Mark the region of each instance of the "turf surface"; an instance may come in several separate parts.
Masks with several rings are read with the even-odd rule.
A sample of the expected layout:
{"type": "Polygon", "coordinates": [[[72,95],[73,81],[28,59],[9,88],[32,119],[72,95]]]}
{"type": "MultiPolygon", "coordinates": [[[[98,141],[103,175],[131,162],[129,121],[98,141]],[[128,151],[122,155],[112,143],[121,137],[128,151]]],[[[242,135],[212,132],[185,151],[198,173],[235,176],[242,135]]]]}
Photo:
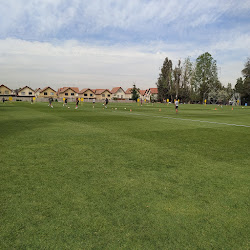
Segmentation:
{"type": "Polygon", "coordinates": [[[107,110],[98,102],[93,109],[92,104],[86,103],[80,105],[78,110],[74,110],[74,104],[70,104],[70,109],[63,107],[61,103],[54,103],[53,110],[45,103],[17,103],[0,103],[0,249],[249,249],[249,219],[250,115],[250,108],[209,106],[195,105],[180,105],[179,114],[175,114],[174,105],[154,104],[145,104],[141,107],[136,104],[109,104],[107,110]]]}

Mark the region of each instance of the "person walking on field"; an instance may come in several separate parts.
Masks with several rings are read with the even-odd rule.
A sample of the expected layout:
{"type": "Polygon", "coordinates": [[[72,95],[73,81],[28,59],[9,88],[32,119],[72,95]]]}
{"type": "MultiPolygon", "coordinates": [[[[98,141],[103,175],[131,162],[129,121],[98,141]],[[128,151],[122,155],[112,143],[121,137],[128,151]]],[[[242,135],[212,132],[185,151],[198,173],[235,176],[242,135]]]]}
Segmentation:
{"type": "Polygon", "coordinates": [[[93,100],[93,109],[95,105],[95,97],[93,100]]]}
{"type": "Polygon", "coordinates": [[[175,102],[175,106],[176,114],[178,113],[178,108],[179,102],[177,98],[176,98],[175,102]]]}
{"type": "Polygon", "coordinates": [[[48,107],[49,105],[52,109],[54,107],[52,105],[53,99],[51,96],[49,99],[49,104],[48,107]]]}
{"type": "Polygon", "coordinates": [[[76,101],[76,105],[75,109],[78,109],[79,100],[77,96],[76,101]]]}
{"type": "Polygon", "coordinates": [[[108,98],[106,98],[105,101],[105,108],[107,108],[108,102],[108,98]]]}
{"type": "Polygon", "coordinates": [[[67,106],[67,98],[65,98],[63,106],[67,106]]]}

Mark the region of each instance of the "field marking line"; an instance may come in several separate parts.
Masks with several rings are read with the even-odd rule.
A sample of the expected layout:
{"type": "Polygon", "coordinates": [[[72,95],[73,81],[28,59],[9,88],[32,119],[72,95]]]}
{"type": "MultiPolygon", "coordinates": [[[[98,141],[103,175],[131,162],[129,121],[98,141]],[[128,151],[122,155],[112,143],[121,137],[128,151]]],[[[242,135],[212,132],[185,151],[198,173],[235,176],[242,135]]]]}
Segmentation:
{"type": "MultiPolygon", "coordinates": [[[[135,113],[128,113],[129,115],[133,115],[144,116],[158,118],[170,119],[177,120],[189,121],[196,122],[207,123],[221,125],[233,126],[242,127],[250,128],[250,125],[235,124],[231,123],[225,123],[217,122],[202,120],[197,120],[184,118],[180,118],[165,116],[159,116],[143,114],[135,113]]],[[[120,113],[124,113],[126,112],[122,112],[118,111],[120,113]]]]}

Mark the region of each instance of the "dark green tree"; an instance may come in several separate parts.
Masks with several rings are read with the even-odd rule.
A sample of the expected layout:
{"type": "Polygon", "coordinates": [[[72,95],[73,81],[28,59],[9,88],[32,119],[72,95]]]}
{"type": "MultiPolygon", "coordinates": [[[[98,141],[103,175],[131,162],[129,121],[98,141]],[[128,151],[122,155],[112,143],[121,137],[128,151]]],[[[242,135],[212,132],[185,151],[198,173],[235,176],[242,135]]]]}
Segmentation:
{"type": "Polygon", "coordinates": [[[240,94],[241,102],[243,104],[247,102],[248,103],[250,103],[250,58],[248,58],[244,66],[245,66],[241,73],[242,73],[243,77],[238,78],[235,87],[235,91],[240,94]]]}
{"type": "Polygon", "coordinates": [[[133,88],[131,90],[132,96],[132,100],[138,101],[136,100],[138,99],[140,95],[139,94],[139,89],[138,87],[137,89],[135,84],[133,84],[133,88]]]}
{"type": "Polygon", "coordinates": [[[168,99],[170,96],[170,92],[172,85],[171,79],[172,75],[172,61],[167,58],[165,58],[163,65],[161,69],[161,72],[158,78],[158,80],[156,84],[158,89],[158,100],[162,102],[164,98],[165,99],[168,99]]]}
{"type": "Polygon", "coordinates": [[[181,85],[180,87],[181,83],[181,77],[182,73],[181,62],[179,59],[178,64],[178,66],[174,68],[173,73],[174,87],[175,93],[175,97],[179,98],[180,96],[179,97],[179,92],[181,85]]]}
{"type": "Polygon", "coordinates": [[[243,81],[242,77],[241,77],[237,79],[235,87],[235,91],[240,94],[241,97],[244,93],[243,81]]]}
{"type": "Polygon", "coordinates": [[[250,78],[250,56],[247,60],[246,64],[245,62],[245,67],[242,71],[242,74],[245,79],[248,78],[250,78]]]}
{"type": "Polygon", "coordinates": [[[249,57],[246,62],[245,64],[245,68],[242,70],[242,74],[244,78],[243,83],[243,87],[242,102],[243,104],[247,102],[248,103],[250,103],[250,57],[249,57]]]}

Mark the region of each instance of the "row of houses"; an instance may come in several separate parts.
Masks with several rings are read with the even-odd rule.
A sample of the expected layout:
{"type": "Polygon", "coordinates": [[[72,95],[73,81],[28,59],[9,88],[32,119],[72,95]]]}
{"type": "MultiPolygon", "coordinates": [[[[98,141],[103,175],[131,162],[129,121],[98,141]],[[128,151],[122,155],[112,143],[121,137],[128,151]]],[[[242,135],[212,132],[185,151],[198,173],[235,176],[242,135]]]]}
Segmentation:
{"type": "MultiPolygon", "coordinates": [[[[15,92],[15,91],[2,84],[0,87],[0,97],[21,97],[25,98],[29,97],[42,98],[70,98],[68,99],[82,98],[86,100],[96,99],[97,100],[105,100],[106,98],[116,100],[128,100],[132,99],[132,94],[131,92],[132,88],[128,88],[125,92],[122,87],[115,87],[111,90],[107,89],[95,89],[85,88],[81,90],[77,87],[64,87],[60,88],[56,91],[51,87],[48,86],[42,89],[38,88],[34,90],[30,87],[26,86],[20,89],[15,92]]],[[[146,90],[139,90],[140,99],[149,101],[157,99],[158,89],[156,88],[150,88],[146,90]]]]}

